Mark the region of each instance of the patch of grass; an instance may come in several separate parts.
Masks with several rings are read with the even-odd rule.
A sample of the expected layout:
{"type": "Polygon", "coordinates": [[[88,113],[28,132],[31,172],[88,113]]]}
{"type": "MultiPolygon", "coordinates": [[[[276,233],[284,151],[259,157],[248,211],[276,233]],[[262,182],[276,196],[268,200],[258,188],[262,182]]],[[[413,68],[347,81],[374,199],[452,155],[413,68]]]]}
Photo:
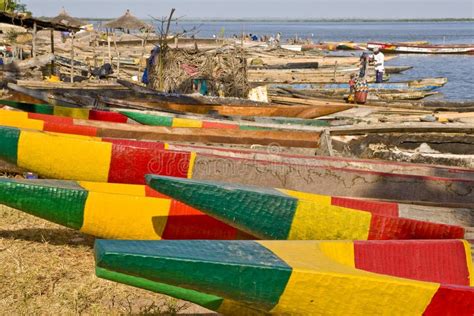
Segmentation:
{"type": "Polygon", "coordinates": [[[80,314],[95,315],[128,315],[132,314],[151,315],[200,314],[210,313],[205,309],[195,305],[150,292],[97,278],[94,272],[93,244],[94,238],[0,205],[0,315],[76,315],[80,314]]]}

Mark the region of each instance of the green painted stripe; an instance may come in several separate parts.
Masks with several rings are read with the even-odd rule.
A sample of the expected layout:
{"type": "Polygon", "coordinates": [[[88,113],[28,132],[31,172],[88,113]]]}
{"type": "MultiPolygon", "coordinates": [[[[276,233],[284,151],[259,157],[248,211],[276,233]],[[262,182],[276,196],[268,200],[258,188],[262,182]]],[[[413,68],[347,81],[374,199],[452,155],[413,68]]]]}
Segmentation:
{"type": "Polygon", "coordinates": [[[262,239],[271,239],[284,240],[288,237],[297,206],[297,199],[286,195],[274,189],[270,189],[209,181],[201,181],[151,175],[146,175],[147,183],[155,190],[194,207],[230,225],[262,239]]]}
{"type": "Polygon", "coordinates": [[[239,128],[241,130],[257,131],[262,130],[273,130],[273,128],[266,127],[250,126],[244,125],[240,125],[239,128]]]}
{"type": "Polygon", "coordinates": [[[8,100],[0,100],[0,104],[3,104],[24,111],[34,113],[49,114],[53,114],[54,112],[54,108],[52,105],[46,104],[37,104],[20,102],[8,100]]]}
{"type": "Polygon", "coordinates": [[[211,310],[217,311],[223,302],[223,298],[220,297],[182,288],[152,281],[147,279],[112,271],[98,267],[96,267],[96,275],[101,278],[135,287],[170,296],[179,299],[191,302],[199,305],[211,310]]]}
{"type": "Polygon", "coordinates": [[[273,118],[272,120],[276,123],[280,124],[291,125],[301,125],[308,126],[323,127],[330,126],[329,122],[324,120],[295,119],[289,118],[273,118]]]}
{"type": "Polygon", "coordinates": [[[20,134],[21,133],[19,129],[15,128],[0,126],[0,158],[13,164],[17,164],[18,145],[20,134]]]}
{"type": "Polygon", "coordinates": [[[54,185],[53,181],[31,180],[22,180],[0,179],[0,203],[8,206],[47,220],[73,229],[80,229],[83,224],[84,209],[86,201],[89,192],[73,184],[76,182],[58,181],[58,186],[54,185]]]}
{"type": "Polygon", "coordinates": [[[173,117],[162,116],[128,111],[120,111],[120,113],[140,123],[146,125],[157,126],[161,126],[172,127],[173,117]]]}
{"type": "Polygon", "coordinates": [[[286,286],[292,271],[291,267],[270,251],[261,245],[253,241],[208,241],[204,240],[164,241],[141,241],[97,240],[95,246],[96,265],[101,268],[172,285],[215,295],[239,302],[258,306],[265,310],[270,310],[276,305],[286,286]]]}

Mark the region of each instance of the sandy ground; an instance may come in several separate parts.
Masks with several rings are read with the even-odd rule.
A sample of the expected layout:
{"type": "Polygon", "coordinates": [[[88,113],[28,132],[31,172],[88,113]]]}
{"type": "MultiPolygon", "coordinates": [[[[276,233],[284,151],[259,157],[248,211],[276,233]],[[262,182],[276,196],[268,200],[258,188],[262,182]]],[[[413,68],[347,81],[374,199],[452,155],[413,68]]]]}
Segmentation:
{"type": "Polygon", "coordinates": [[[143,315],[204,314],[209,312],[201,307],[151,292],[111,282],[97,278],[94,273],[93,238],[48,222],[10,208],[0,205],[0,315],[119,315],[139,314],[143,315]]]}

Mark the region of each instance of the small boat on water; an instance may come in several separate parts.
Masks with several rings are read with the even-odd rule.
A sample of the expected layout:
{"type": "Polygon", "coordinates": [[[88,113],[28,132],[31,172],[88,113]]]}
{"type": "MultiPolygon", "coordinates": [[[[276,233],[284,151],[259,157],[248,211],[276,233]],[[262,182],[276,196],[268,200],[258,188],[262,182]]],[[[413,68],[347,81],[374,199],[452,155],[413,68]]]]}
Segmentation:
{"type": "Polygon", "coordinates": [[[358,241],[354,242],[306,241],[135,241],[97,240],[95,246],[96,273],[99,277],[168,295],[195,303],[225,315],[265,315],[270,313],[288,315],[332,314],[359,315],[397,314],[404,315],[470,315],[474,313],[474,290],[472,286],[471,255],[467,241],[358,241]]]}
{"type": "Polygon", "coordinates": [[[463,227],[428,222],[399,217],[380,209],[374,212],[370,205],[366,210],[357,210],[333,205],[331,197],[311,194],[298,191],[229,184],[221,182],[189,180],[151,175],[147,175],[147,184],[154,189],[161,193],[174,198],[230,225],[264,240],[378,240],[401,239],[449,239],[464,238],[464,231],[463,227]]]}
{"type": "Polygon", "coordinates": [[[436,45],[431,44],[431,45],[404,44],[396,43],[388,43],[372,42],[367,44],[369,49],[379,48],[382,52],[387,53],[397,53],[402,54],[407,53],[430,54],[474,54],[474,44],[458,44],[436,45]]]}
{"type": "MultiPolygon", "coordinates": [[[[197,151],[166,150],[167,145],[162,143],[149,143],[117,139],[53,134],[0,126],[0,158],[17,166],[38,174],[46,178],[132,184],[145,184],[145,174],[153,173],[161,175],[204,180],[221,181],[267,187],[275,187],[327,195],[382,199],[419,204],[432,204],[436,203],[440,206],[472,207],[474,203],[474,180],[472,180],[472,170],[467,169],[440,167],[423,167],[413,169],[422,172],[433,172],[434,177],[409,173],[410,163],[403,173],[359,169],[348,166],[325,164],[319,165],[305,159],[274,159],[269,156],[258,157],[254,155],[234,154],[225,150],[209,153],[197,151]],[[439,176],[438,171],[452,173],[450,178],[439,176]]],[[[400,169],[404,164],[396,163],[390,170],[400,169]]]]}
{"type": "MultiPolygon", "coordinates": [[[[396,82],[374,83],[368,83],[369,91],[382,91],[386,90],[393,91],[430,91],[443,86],[447,83],[448,79],[446,78],[427,78],[423,79],[404,82],[396,82]]],[[[350,90],[349,83],[331,84],[333,83],[323,84],[316,84],[272,84],[267,86],[271,89],[274,88],[290,88],[294,90],[333,90],[342,90],[346,92],[350,90]]]]}
{"type": "Polygon", "coordinates": [[[23,180],[0,178],[0,203],[24,212],[84,233],[101,238],[139,240],[181,239],[251,239],[255,238],[240,231],[180,202],[170,199],[143,185],[133,185],[78,181],[44,180],[23,180]]]}

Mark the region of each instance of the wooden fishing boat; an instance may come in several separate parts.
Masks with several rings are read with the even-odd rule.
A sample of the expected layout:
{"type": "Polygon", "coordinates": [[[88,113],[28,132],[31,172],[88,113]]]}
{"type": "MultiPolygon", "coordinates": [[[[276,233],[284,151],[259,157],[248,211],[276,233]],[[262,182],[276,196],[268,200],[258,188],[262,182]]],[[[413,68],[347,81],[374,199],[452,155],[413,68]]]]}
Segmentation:
{"type": "Polygon", "coordinates": [[[0,179],[0,203],[27,213],[81,232],[101,238],[139,240],[178,239],[248,239],[252,237],[180,202],[170,199],[143,185],[131,185],[78,181],[0,179]]]}
{"type": "MultiPolygon", "coordinates": [[[[244,120],[226,117],[225,116],[212,118],[204,115],[194,114],[178,114],[160,111],[148,111],[128,109],[110,108],[106,111],[81,107],[63,107],[46,104],[30,103],[8,100],[0,100],[0,108],[2,104],[14,108],[27,112],[42,114],[53,114],[58,116],[105,121],[123,123],[139,124],[155,126],[181,127],[194,128],[231,129],[251,130],[278,129],[301,129],[305,126],[329,126],[328,122],[323,120],[305,119],[248,117],[249,120],[244,120]]],[[[34,115],[28,118],[35,119],[34,115]]]]}
{"type": "MultiPolygon", "coordinates": [[[[47,104],[40,104],[21,102],[9,100],[0,100],[0,104],[1,104],[30,113],[53,115],[61,117],[66,117],[78,119],[94,120],[121,123],[130,123],[137,124],[137,122],[124,115],[123,114],[111,111],[107,111],[77,107],[72,107],[58,106],[47,104]]],[[[40,119],[48,116],[42,116],[28,115],[28,118],[34,119],[36,118],[40,119]]]]}
{"type": "Polygon", "coordinates": [[[447,239],[464,238],[464,231],[463,227],[426,222],[393,216],[393,213],[386,213],[369,209],[365,211],[356,210],[333,205],[331,197],[281,189],[273,189],[206,181],[202,181],[147,175],[147,181],[148,185],[159,192],[200,210],[230,225],[264,240],[377,240],[400,239],[447,239]]]}
{"type": "Polygon", "coordinates": [[[353,107],[345,103],[335,102],[322,102],[321,105],[311,106],[298,105],[292,106],[276,105],[264,107],[259,106],[255,107],[249,106],[225,106],[189,105],[170,103],[143,101],[145,100],[134,100],[130,99],[125,101],[109,98],[102,98],[102,101],[109,106],[116,107],[137,108],[135,109],[170,110],[185,113],[190,113],[210,115],[215,114],[226,116],[255,117],[257,116],[270,117],[289,117],[310,119],[328,115],[350,109],[353,107]]]}
{"type": "Polygon", "coordinates": [[[6,127],[0,127],[0,158],[28,170],[47,178],[101,182],[140,184],[145,184],[144,175],[151,173],[169,176],[206,180],[222,181],[268,187],[276,187],[327,195],[383,199],[421,204],[431,203],[440,206],[472,207],[474,200],[474,180],[433,176],[422,176],[343,168],[310,165],[303,163],[281,162],[261,159],[235,158],[225,154],[220,155],[159,149],[156,144],[138,147],[135,142],[131,144],[126,140],[106,139],[102,141],[92,137],[55,135],[39,132],[6,127]]]}
{"type": "Polygon", "coordinates": [[[99,100],[105,104],[115,107],[121,107],[141,109],[152,109],[203,114],[214,114],[236,116],[260,116],[283,117],[314,118],[331,114],[346,110],[353,107],[344,103],[328,102],[319,106],[289,106],[261,104],[257,105],[205,105],[193,103],[184,103],[188,96],[177,96],[164,98],[158,94],[150,94],[149,98],[145,99],[136,96],[132,98],[124,100],[102,97],[95,95],[82,95],[69,92],[67,96],[63,96],[59,93],[54,93],[20,87],[9,84],[9,87],[18,92],[23,93],[40,100],[53,105],[78,107],[76,105],[91,106],[99,100]],[[168,102],[172,97],[180,103],[168,102]]]}
{"type": "Polygon", "coordinates": [[[368,49],[378,48],[385,53],[399,53],[403,54],[407,53],[430,54],[474,54],[474,45],[470,44],[459,44],[437,45],[416,45],[393,43],[385,43],[373,42],[368,44],[368,49]]]}
{"type": "MultiPolygon", "coordinates": [[[[396,82],[374,83],[368,83],[369,91],[382,91],[386,90],[391,91],[429,91],[444,86],[447,82],[447,78],[427,78],[423,79],[404,82],[396,82]]],[[[348,83],[343,83],[339,84],[276,84],[268,85],[268,88],[272,89],[277,88],[290,88],[294,90],[300,90],[329,91],[327,90],[336,91],[342,91],[347,92],[350,88],[348,83]]]]}
{"type": "MultiPolygon", "coordinates": [[[[43,131],[92,136],[147,140],[210,143],[255,145],[253,144],[267,145],[276,144],[287,147],[316,148],[319,146],[320,132],[292,131],[266,130],[224,129],[203,129],[179,127],[148,126],[74,119],[67,117],[59,117],[51,115],[2,110],[0,108],[0,125],[13,127],[33,129],[43,131]]],[[[180,120],[182,127],[195,122],[180,120]]]]}
{"type": "MultiPolygon", "coordinates": [[[[272,69],[262,70],[254,70],[250,69],[247,73],[248,79],[250,83],[324,83],[348,83],[352,74],[358,71],[342,72],[329,72],[325,73],[318,70],[309,70],[305,69],[299,70],[276,70],[272,69]]],[[[365,79],[370,83],[375,82],[375,75],[370,74],[365,79]]],[[[384,81],[388,81],[391,77],[385,73],[384,76],[384,81]]]]}
{"type": "Polygon", "coordinates": [[[468,315],[474,313],[474,289],[469,286],[469,277],[472,277],[469,248],[466,241],[341,242],[306,241],[131,241],[97,240],[95,246],[96,272],[98,276],[187,300],[223,314],[256,315],[272,313],[293,315],[326,314],[362,315],[399,313],[405,315],[468,315]],[[445,262],[457,262],[456,268],[445,262]]]}

